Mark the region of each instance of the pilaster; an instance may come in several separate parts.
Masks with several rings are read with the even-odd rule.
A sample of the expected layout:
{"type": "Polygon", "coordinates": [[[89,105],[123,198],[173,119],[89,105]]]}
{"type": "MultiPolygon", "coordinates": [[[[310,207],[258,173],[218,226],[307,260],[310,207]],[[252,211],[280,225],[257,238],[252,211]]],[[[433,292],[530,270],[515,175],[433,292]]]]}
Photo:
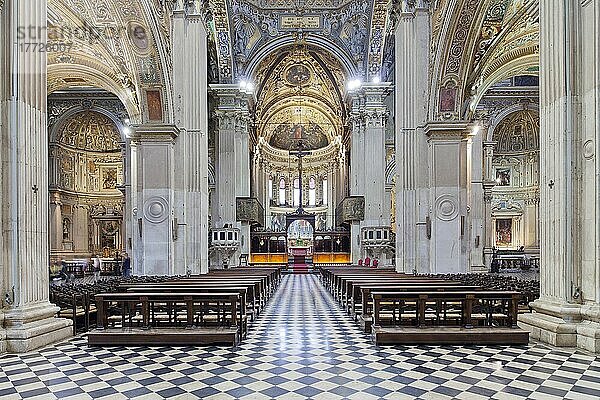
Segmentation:
{"type": "Polygon", "coordinates": [[[468,223],[467,204],[467,141],[468,135],[467,124],[461,122],[449,123],[440,122],[428,124],[425,128],[429,141],[429,195],[431,230],[430,253],[430,273],[462,273],[467,272],[468,258],[468,238],[465,234],[468,223]]]}
{"type": "Polygon", "coordinates": [[[163,275],[184,274],[185,270],[175,268],[175,258],[173,228],[174,224],[174,185],[175,163],[174,145],[179,132],[178,128],[172,125],[135,125],[131,140],[136,149],[136,158],[133,164],[136,168],[136,185],[135,189],[137,202],[132,213],[135,239],[136,244],[134,254],[133,272],[137,275],[163,275]]]}

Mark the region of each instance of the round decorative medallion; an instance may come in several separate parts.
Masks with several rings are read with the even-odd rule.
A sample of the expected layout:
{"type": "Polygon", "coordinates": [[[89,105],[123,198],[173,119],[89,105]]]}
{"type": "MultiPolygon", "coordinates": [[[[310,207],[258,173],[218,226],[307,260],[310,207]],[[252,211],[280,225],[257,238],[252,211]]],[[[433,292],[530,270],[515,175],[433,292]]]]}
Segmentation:
{"type": "Polygon", "coordinates": [[[589,160],[593,158],[595,154],[594,148],[594,144],[593,140],[587,140],[583,145],[583,154],[584,158],[589,160]]]}
{"type": "Polygon", "coordinates": [[[155,196],[147,199],[144,205],[144,217],[149,221],[155,223],[159,223],[165,220],[168,216],[168,205],[167,200],[161,197],[155,196]]]}
{"type": "Polygon", "coordinates": [[[300,86],[306,84],[310,80],[311,76],[310,70],[303,64],[293,64],[287,71],[285,75],[286,80],[291,84],[300,86]]]}
{"type": "Polygon", "coordinates": [[[436,201],[436,208],[435,206],[437,217],[441,220],[446,221],[450,221],[454,219],[458,216],[458,206],[454,197],[450,195],[446,194],[447,195],[441,195],[436,201]]]}

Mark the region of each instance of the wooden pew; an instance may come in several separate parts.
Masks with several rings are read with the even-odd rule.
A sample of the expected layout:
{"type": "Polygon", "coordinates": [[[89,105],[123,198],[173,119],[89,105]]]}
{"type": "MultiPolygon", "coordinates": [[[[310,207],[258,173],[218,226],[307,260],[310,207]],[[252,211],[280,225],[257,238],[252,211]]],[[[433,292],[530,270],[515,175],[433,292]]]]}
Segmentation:
{"type": "Polygon", "coordinates": [[[155,286],[145,286],[131,287],[127,288],[126,292],[131,293],[143,292],[150,293],[183,293],[187,292],[210,293],[237,292],[240,297],[240,304],[237,319],[240,323],[241,333],[240,339],[246,338],[248,330],[248,315],[253,315],[253,312],[247,309],[248,300],[248,291],[252,292],[253,286],[236,286],[234,283],[225,285],[220,283],[215,285],[206,284],[190,285],[183,286],[181,285],[172,285],[168,284],[155,286]]]}
{"type": "Polygon", "coordinates": [[[404,292],[396,291],[371,291],[373,302],[373,319],[372,336],[375,344],[486,344],[528,344],[528,332],[522,330],[517,327],[517,310],[520,293],[508,291],[436,291],[421,290],[404,292]],[[448,303],[453,310],[456,304],[461,305],[458,317],[455,312],[448,316],[448,303]],[[404,313],[407,303],[414,304],[412,314],[404,313]],[[391,310],[392,319],[381,318],[385,312],[388,317],[391,310]],[[392,323],[386,324],[389,319],[392,323]]]}
{"type": "Polygon", "coordinates": [[[358,282],[354,287],[353,291],[361,293],[356,300],[353,301],[354,305],[353,313],[355,319],[365,333],[371,333],[372,317],[372,303],[370,293],[374,291],[406,292],[423,290],[428,291],[468,291],[483,290],[483,288],[476,286],[469,286],[463,285],[457,282],[446,282],[448,281],[436,282],[403,282],[399,283],[395,282],[371,283],[358,282]],[[360,303],[360,309],[356,304],[360,303]]]}
{"type": "Polygon", "coordinates": [[[98,312],[98,322],[97,329],[88,334],[88,345],[101,345],[192,345],[222,343],[230,343],[235,347],[240,336],[240,328],[238,319],[238,311],[240,307],[240,296],[238,292],[205,293],[190,291],[192,292],[172,293],[140,292],[130,293],[104,293],[96,295],[96,301],[98,312]],[[184,305],[186,314],[184,328],[177,326],[178,320],[175,316],[175,326],[163,328],[155,327],[156,321],[152,320],[153,309],[158,304],[184,305]],[[121,311],[121,327],[117,328],[108,327],[109,308],[116,303],[121,311]],[[217,322],[215,326],[204,326],[204,316],[216,310],[217,322]],[[141,328],[132,327],[131,310],[140,310],[141,320],[141,328]],[[216,309],[207,307],[207,304],[216,305],[216,309]],[[125,311],[130,310],[129,317],[125,311]]]}

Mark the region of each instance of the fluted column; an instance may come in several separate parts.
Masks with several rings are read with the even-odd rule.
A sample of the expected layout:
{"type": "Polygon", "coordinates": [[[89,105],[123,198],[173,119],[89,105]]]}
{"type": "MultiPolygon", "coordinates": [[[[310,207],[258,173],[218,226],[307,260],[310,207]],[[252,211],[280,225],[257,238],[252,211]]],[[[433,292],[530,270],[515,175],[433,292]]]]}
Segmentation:
{"type": "Polygon", "coordinates": [[[531,332],[533,338],[559,346],[575,346],[600,353],[600,268],[599,249],[600,231],[598,146],[600,137],[599,119],[600,65],[599,39],[600,35],[600,5],[597,1],[547,0],[540,3],[540,242],[540,275],[541,297],[530,305],[537,312],[519,317],[520,325],[531,332]]]}
{"type": "MultiPolygon", "coordinates": [[[[8,295],[9,302],[2,301],[4,315],[0,315],[0,327],[4,327],[5,331],[0,331],[0,351],[4,348],[13,352],[24,352],[67,337],[71,334],[71,321],[54,317],[59,308],[49,303],[49,236],[48,141],[46,121],[46,52],[27,51],[19,46],[30,39],[19,39],[17,35],[18,27],[46,27],[46,1],[33,0],[17,1],[7,0],[0,8],[0,109],[2,178],[2,245],[0,266],[1,276],[2,300],[8,295]]],[[[36,41],[44,45],[45,37],[37,37],[36,41]]]]}
{"type": "MultiPolygon", "coordinates": [[[[250,238],[250,226],[248,222],[237,222],[236,217],[236,197],[250,197],[250,159],[248,126],[249,118],[248,101],[250,96],[245,92],[240,91],[237,85],[229,84],[216,84],[211,86],[211,90],[217,98],[216,116],[218,123],[217,131],[215,135],[216,171],[216,203],[217,215],[212,216],[216,227],[220,228],[227,224],[240,229],[240,249],[230,257],[230,265],[237,265],[238,256],[242,253],[249,254],[250,238]]],[[[221,264],[221,260],[215,260],[214,266],[221,264]]]]}
{"type": "Polygon", "coordinates": [[[399,273],[416,271],[424,273],[429,272],[428,205],[427,172],[428,168],[426,136],[424,130],[427,118],[427,89],[429,84],[428,65],[429,61],[430,17],[427,5],[420,1],[415,2],[402,2],[398,7],[399,16],[395,31],[395,129],[396,191],[396,269],[399,273]]]}
{"type": "Polygon", "coordinates": [[[175,169],[180,172],[175,175],[175,215],[173,236],[175,249],[174,269],[178,273],[208,273],[208,211],[208,122],[207,39],[207,28],[201,11],[194,2],[189,2],[174,11],[173,16],[173,57],[173,74],[174,96],[180,102],[175,112],[175,119],[179,132],[175,147],[175,169]]]}
{"type": "MultiPolygon", "coordinates": [[[[485,265],[487,271],[491,271],[491,264],[493,256],[493,249],[495,245],[494,230],[492,218],[492,204],[493,194],[492,190],[496,183],[493,174],[493,155],[496,142],[486,141],[483,144],[483,183],[484,227],[482,240],[483,246],[484,265],[485,265]]],[[[482,132],[482,136],[487,136],[485,132],[482,132]]]]}
{"type": "Polygon", "coordinates": [[[390,220],[387,208],[385,189],[385,169],[386,165],[385,150],[385,131],[388,109],[384,102],[385,98],[391,91],[391,83],[382,83],[378,84],[366,84],[352,94],[352,137],[350,165],[350,196],[364,196],[365,200],[364,220],[360,222],[353,222],[351,227],[352,249],[352,258],[354,262],[367,254],[360,247],[360,242],[357,238],[362,227],[373,226],[389,226],[390,220]]]}
{"type": "Polygon", "coordinates": [[[63,251],[63,228],[62,207],[62,203],[60,193],[56,192],[50,194],[50,218],[49,222],[50,230],[50,249],[57,251],[63,251]]]}

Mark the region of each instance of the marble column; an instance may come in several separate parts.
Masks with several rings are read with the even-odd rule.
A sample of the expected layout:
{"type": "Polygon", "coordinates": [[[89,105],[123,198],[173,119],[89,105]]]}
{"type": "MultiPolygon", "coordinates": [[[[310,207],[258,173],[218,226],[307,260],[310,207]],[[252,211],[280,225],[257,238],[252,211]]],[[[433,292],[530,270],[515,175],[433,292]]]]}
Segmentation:
{"type": "Polygon", "coordinates": [[[468,205],[470,217],[470,240],[468,248],[470,258],[469,267],[469,272],[483,272],[487,271],[484,260],[485,220],[484,189],[484,166],[483,139],[487,132],[477,125],[472,128],[468,153],[469,170],[468,195],[468,205]]]}
{"type": "Polygon", "coordinates": [[[208,124],[207,37],[208,31],[200,10],[196,10],[196,4],[187,2],[185,6],[181,6],[173,12],[173,41],[178,44],[173,47],[173,76],[174,96],[179,103],[175,111],[175,122],[179,132],[174,148],[176,156],[174,166],[178,172],[173,179],[175,187],[173,232],[174,250],[174,272],[179,273],[189,272],[195,274],[208,272],[208,239],[209,229],[208,224],[209,204],[208,195],[208,124]]]}
{"type": "MultiPolygon", "coordinates": [[[[218,123],[218,130],[215,135],[216,205],[217,215],[213,216],[214,226],[220,229],[227,224],[240,229],[240,248],[230,258],[229,265],[237,265],[237,261],[240,254],[249,254],[250,244],[250,225],[246,222],[237,222],[236,217],[236,197],[250,197],[250,159],[248,126],[249,120],[248,102],[251,95],[239,89],[238,85],[228,84],[216,84],[209,86],[217,101],[216,116],[218,123]]],[[[223,260],[216,260],[212,265],[221,265],[223,260]]]]}
{"type": "MultiPolygon", "coordinates": [[[[495,246],[495,242],[494,229],[492,217],[492,209],[493,189],[496,184],[494,175],[493,162],[493,155],[496,142],[486,141],[483,144],[483,188],[484,214],[484,227],[482,241],[484,248],[483,247],[484,264],[487,271],[491,271],[491,264],[493,256],[493,249],[495,246]]],[[[487,137],[487,133],[481,133],[487,137]]]]}
{"type": "Polygon", "coordinates": [[[59,251],[63,251],[63,231],[62,204],[60,192],[50,193],[50,250],[59,251]]]}
{"type": "Polygon", "coordinates": [[[34,0],[16,1],[8,0],[0,5],[0,145],[2,203],[1,212],[1,233],[0,283],[2,306],[0,313],[0,351],[25,352],[68,337],[72,334],[72,321],[54,317],[59,308],[49,302],[49,234],[48,139],[46,121],[47,82],[46,75],[46,53],[38,51],[26,51],[20,47],[19,43],[36,41],[42,45],[46,44],[46,36],[22,39],[17,38],[17,27],[43,27],[47,25],[46,1],[34,0]]]}
{"type": "Polygon", "coordinates": [[[540,251],[540,276],[541,298],[530,304],[535,313],[519,315],[519,325],[530,331],[532,338],[558,346],[576,346],[600,354],[600,205],[600,168],[597,160],[600,138],[600,5],[597,1],[547,0],[540,3],[540,251]]]}
{"type": "Polygon", "coordinates": [[[175,141],[179,133],[178,128],[172,125],[146,124],[133,127],[131,138],[132,143],[136,150],[132,166],[135,166],[136,202],[132,220],[135,244],[133,274],[138,275],[165,275],[182,274],[186,271],[175,270],[175,258],[173,228],[175,200],[174,179],[176,162],[174,149],[175,141]]]}
{"type": "Polygon", "coordinates": [[[385,147],[385,129],[388,110],[384,100],[391,90],[391,83],[382,83],[378,84],[365,84],[359,89],[352,93],[352,109],[351,113],[352,129],[352,139],[350,161],[350,196],[364,196],[365,200],[364,220],[360,222],[353,222],[351,227],[352,249],[352,262],[357,262],[359,258],[366,256],[364,249],[360,248],[360,240],[358,236],[363,227],[389,226],[390,218],[386,202],[385,183],[386,152],[385,147]]]}
{"type": "Polygon", "coordinates": [[[429,139],[429,183],[431,211],[430,272],[435,273],[462,273],[467,272],[468,258],[468,238],[465,234],[468,223],[467,204],[467,147],[468,127],[466,123],[456,122],[433,122],[426,125],[426,133],[429,139]]]}
{"type": "Polygon", "coordinates": [[[424,129],[427,119],[427,100],[430,33],[430,14],[427,6],[420,2],[402,2],[398,21],[395,30],[395,135],[396,183],[396,246],[395,263],[397,272],[411,272],[415,270],[422,273],[429,273],[428,203],[427,172],[428,168],[427,151],[427,140],[424,129]]]}

